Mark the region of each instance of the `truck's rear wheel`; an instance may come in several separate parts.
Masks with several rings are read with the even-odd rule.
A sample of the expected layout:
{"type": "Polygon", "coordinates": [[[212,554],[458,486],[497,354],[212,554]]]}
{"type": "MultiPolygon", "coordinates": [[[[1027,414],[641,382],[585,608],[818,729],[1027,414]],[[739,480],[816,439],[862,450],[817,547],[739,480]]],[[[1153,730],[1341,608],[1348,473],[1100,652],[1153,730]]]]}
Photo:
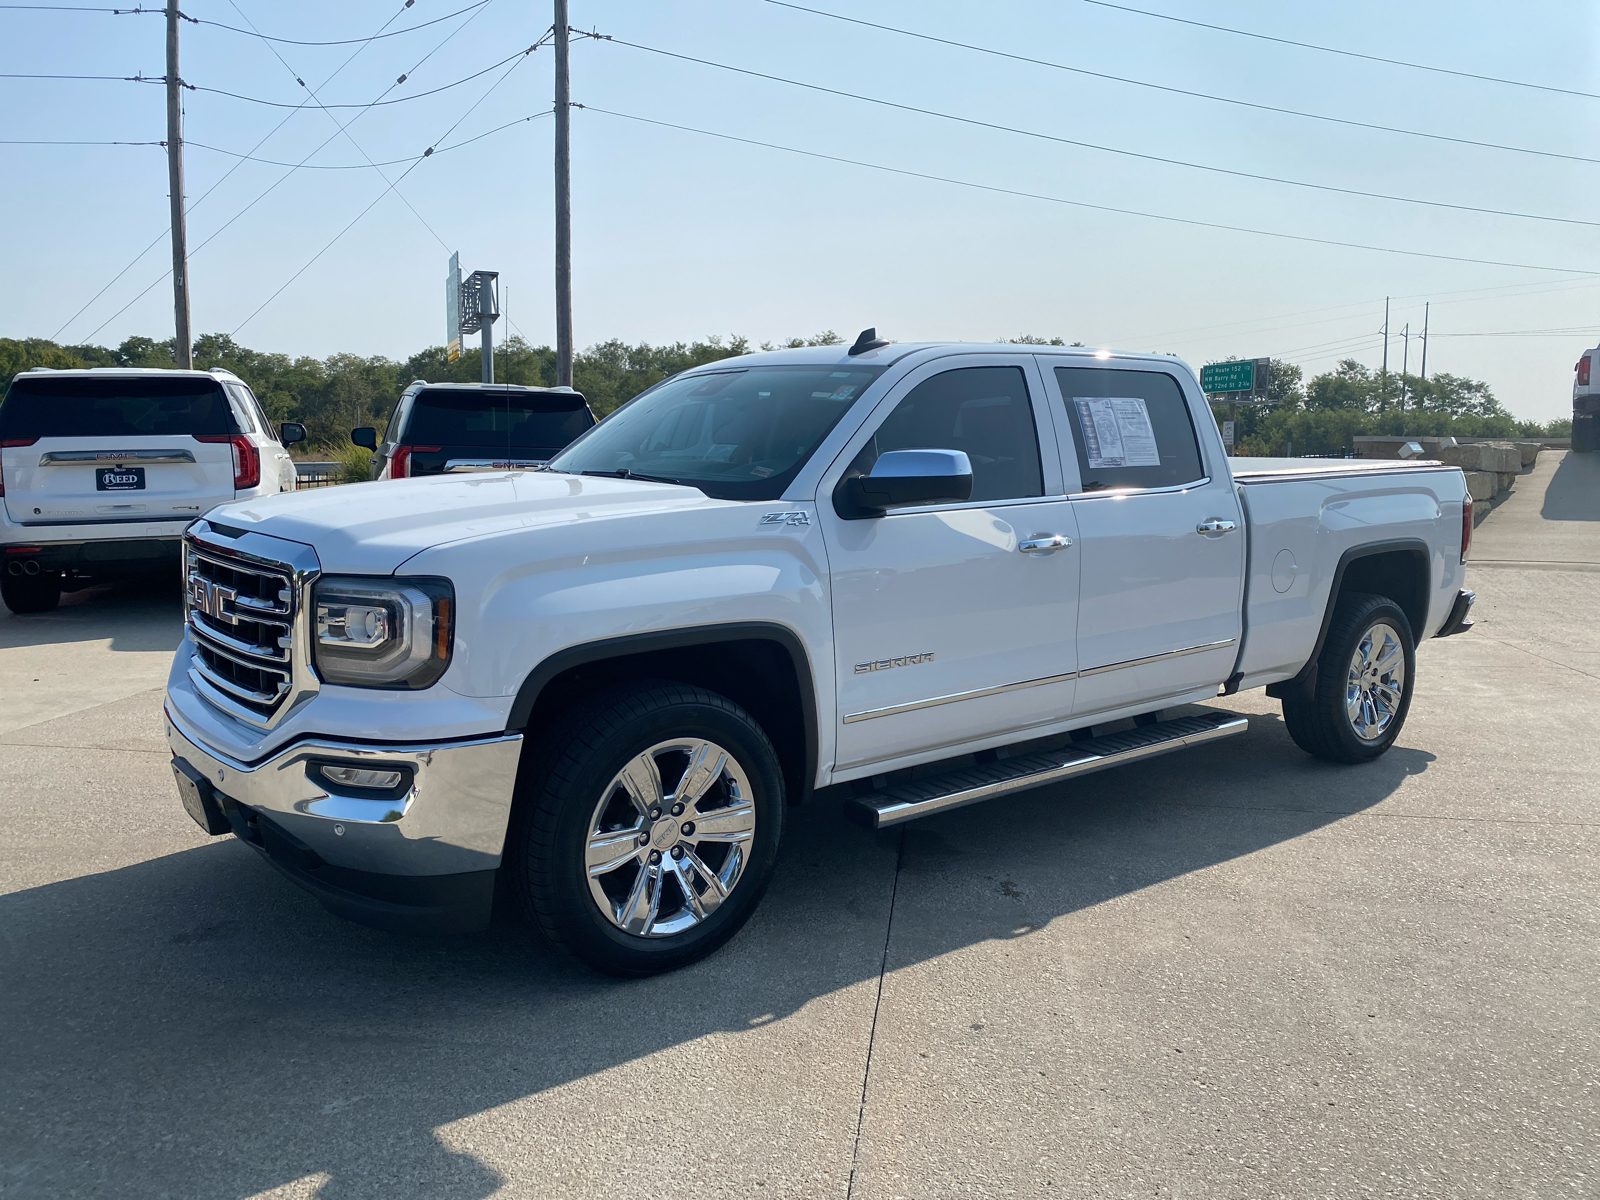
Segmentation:
{"type": "Polygon", "coordinates": [[[61,594],[61,577],[59,572],[42,570],[35,574],[15,573],[0,568],[0,599],[14,613],[21,614],[46,612],[57,608],[61,594]]]}
{"type": "Polygon", "coordinates": [[[1353,593],[1339,599],[1318,663],[1317,682],[1310,702],[1284,699],[1282,706],[1286,728],[1298,746],[1316,757],[1343,763],[1361,763],[1377,758],[1393,744],[1405,722],[1411,700],[1414,678],[1413,633],[1402,609],[1386,597],[1353,593]]]}
{"type": "Polygon", "coordinates": [[[748,713],[728,699],[700,688],[671,683],[638,684],[604,694],[533,749],[505,860],[522,906],[552,939],[598,970],[625,976],[647,975],[686,965],[713,952],[737,932],[755,909],[774,870],[784,811],[782,773],[769,739],[748,713]]]}

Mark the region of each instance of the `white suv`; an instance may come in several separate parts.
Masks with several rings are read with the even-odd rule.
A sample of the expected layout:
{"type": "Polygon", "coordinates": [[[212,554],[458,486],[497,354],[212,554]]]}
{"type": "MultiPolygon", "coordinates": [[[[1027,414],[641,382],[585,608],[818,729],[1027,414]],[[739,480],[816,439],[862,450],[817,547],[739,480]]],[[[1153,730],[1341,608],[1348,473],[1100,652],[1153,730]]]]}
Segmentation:
{"type": "Polygon", "coordinates": [[[295,490],[297,473],[285,445],[305,439],[304,425],[290,423],[275,432],[249,388],[231,372],[108,368],[65,370],[36,369],[16,375],[0,404],[0,597],[14,613],[43,612],[55,607],[62,592],[123,575],[177,572],[181,536],[188,525],[220,503],[295,490]]]}

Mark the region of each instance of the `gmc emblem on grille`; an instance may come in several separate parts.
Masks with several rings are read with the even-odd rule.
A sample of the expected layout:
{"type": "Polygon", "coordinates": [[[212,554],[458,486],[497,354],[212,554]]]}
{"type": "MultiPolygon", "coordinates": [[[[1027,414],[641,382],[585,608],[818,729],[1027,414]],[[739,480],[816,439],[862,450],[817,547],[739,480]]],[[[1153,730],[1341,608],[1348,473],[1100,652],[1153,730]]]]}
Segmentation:
{"type": "Polygon", "coordinates": [[[192,576],[189,581],[189,600],[192,608],[219,622],[234,625],[238,623],[237,615],[224,610],[224,602],[232,602],[237,594],[235,590],[217,584],[199,576],[192,576]]]}

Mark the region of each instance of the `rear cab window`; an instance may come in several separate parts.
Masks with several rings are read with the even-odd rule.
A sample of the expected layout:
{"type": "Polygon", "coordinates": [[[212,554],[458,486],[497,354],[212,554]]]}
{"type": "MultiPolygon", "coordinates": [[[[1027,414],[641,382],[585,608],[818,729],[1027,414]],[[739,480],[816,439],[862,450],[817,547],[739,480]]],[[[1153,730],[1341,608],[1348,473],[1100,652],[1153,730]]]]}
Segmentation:
{"type": "Polygon", "coordinates": [[[584,400],[579,394],[507,391],[437,389],[424,389],[414,397],[400,441],[412,445],[477,447],[523,451],[543,450],[551,453],[566,446],[595,423],[584,400]]]}
{"type": "Polygon", "coordinates": [[[178,436],[225,436],[240,432],[227,397],[217,380],[195,378],[54,376],[42,373],[17,375],[0,404],[0,440],[36,440],[42,438],[110,438],[178,436]]]}
{"type": "Polygon", "coordinates": [[[1205,477],[1198,441],[1179,382],[1165,372],[1083,367],[1054,367],[1054,372],[1065,408],[1084,492],[1172,487],[1195,483],[1205,477]]]}

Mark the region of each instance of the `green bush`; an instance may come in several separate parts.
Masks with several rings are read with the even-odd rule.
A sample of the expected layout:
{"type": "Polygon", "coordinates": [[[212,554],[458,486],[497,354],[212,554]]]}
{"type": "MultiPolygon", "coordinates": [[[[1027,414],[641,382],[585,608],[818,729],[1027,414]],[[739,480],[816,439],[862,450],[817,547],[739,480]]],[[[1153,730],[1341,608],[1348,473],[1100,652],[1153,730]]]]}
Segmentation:
{"type": "Polygon", "coordinates": [[[341,483],[356,483],[370,481],[373,452],[347,441],[340,443],[336,443],[326,449],[329,459],[340,464],[340,469],[337,477],[341,483]]]}

